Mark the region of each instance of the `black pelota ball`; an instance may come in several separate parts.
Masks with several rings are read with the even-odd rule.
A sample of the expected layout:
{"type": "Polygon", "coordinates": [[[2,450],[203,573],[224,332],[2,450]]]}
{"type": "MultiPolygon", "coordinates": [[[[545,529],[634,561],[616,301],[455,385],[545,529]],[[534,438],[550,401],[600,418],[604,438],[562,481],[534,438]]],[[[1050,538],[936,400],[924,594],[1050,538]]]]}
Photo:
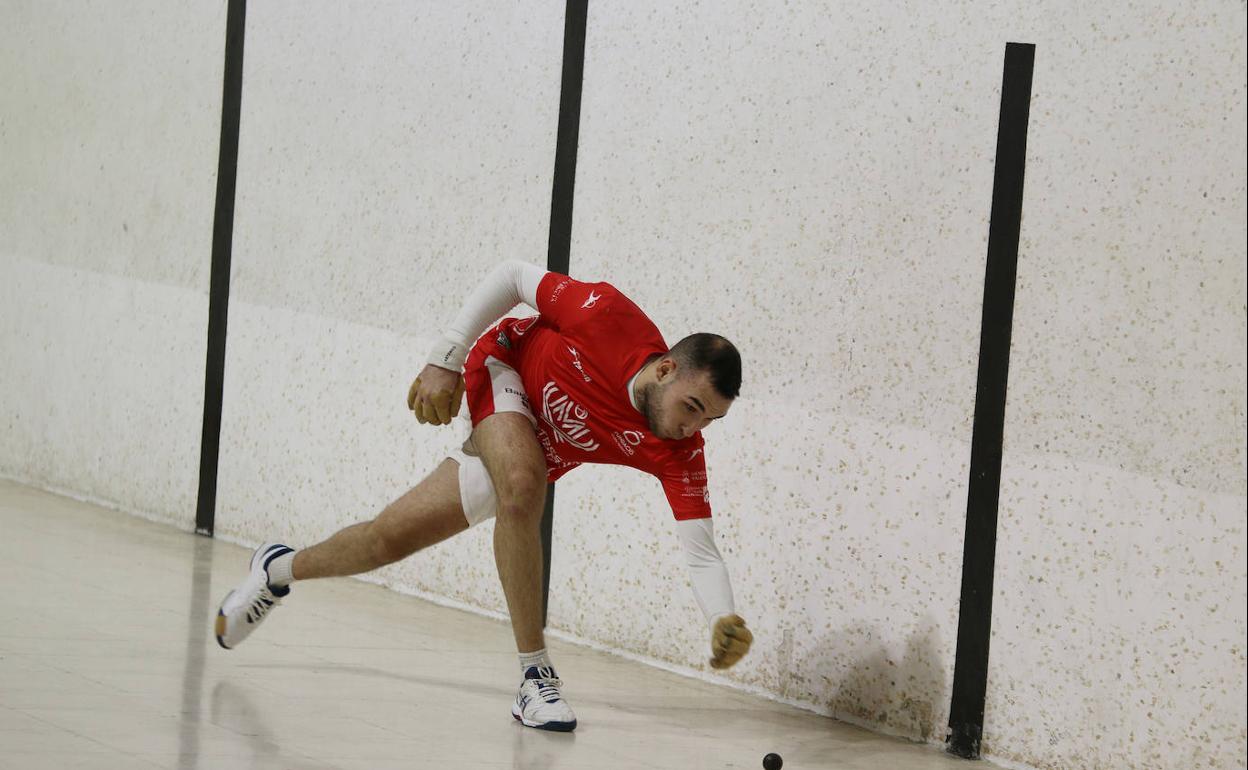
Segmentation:
{"type": "Polygon", "coordinates": [[[764,770],[780,770],[783,765],[783,761],[780,755],[773,753],[769,753],[763,758],[762,763],[764,770]]]}

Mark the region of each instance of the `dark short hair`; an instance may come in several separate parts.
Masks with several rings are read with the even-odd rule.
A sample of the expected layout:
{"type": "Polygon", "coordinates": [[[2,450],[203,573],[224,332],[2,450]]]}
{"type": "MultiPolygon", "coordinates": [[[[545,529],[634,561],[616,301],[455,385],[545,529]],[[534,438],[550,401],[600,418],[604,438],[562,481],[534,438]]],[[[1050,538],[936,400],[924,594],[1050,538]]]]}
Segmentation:
{"type": "Polygon", "coordinates": [[[682,339],[668,351],[667,355],[675,360],[682,366],[697,371],[704,371],[709,374],[712,385],[721,396],[732,400],[738,396],[741,382],[741,360],[739,352],[730,341],[719,335],[708,333],[695,333],[682,339]]]}

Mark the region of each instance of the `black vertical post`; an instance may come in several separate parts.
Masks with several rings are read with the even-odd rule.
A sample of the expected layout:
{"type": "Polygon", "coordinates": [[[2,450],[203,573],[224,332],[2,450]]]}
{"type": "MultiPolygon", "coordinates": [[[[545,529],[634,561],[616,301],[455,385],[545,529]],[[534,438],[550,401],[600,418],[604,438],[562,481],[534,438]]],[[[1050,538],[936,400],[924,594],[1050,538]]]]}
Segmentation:
{"type": "Polygon", "coordinates": [[[979,758],[983,731],[990,639],[993,581],[1009,359],[1023,198],[1026,146],[1035,46],[1010,42],[1006,46],[982,317],[981,341],[972,444],[958,633],[947,751],[964,758],[979,758]]]}
{"type": "MultiPolygon", "coordinates": [[[[573,205],[583,74],[588,0],[566,0],[562,77],[553,180],[547,267],[549,271],[567,274],[569,269],[573,205]]],[[[549,484],[541,526],[543,553],[543,627],[546,626],[550,581],[555,484],[549,484]]]]}
{"type": "Polygon", "coordinates": [[[201,456],[196,524],[196,533],[212,536],[214,530],[218,459],[221,423],[233,225],[240,123],[246,0],[229,0],[227,11],[221,131],[212,249],[203,422],[201,442],[201,456]]]}

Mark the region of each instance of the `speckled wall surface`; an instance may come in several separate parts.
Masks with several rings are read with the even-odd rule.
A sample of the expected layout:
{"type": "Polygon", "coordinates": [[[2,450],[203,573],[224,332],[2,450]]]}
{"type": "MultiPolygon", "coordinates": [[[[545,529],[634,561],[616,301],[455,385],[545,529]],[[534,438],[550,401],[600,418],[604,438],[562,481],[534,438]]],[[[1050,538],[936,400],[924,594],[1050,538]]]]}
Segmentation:
{"type": "MultiPolygon", "coordinates": [[[[545,263],[561,67],[563,4],[553,3],[500,8],[497,3],[436,4],[380,3],[363,13],[348,4],[287,2],[249,5],[229,339],[227,355],[218,510],[219,535],[252,543],[271,536],[306,545],[351,522],[371,517],[427,474],[467,434],[465,424],[437,431],[418,425],[405,403],[408,386],[471,287],[505,257],[545,263]]],[[[375,579],[496,610],[504,607],[487,525],[378,574],[375,579]]]]}
{"type": "MultiPolygon", "coordinates": [[[[1242,9],[1210,5],[1180,17],[1161,6],[1094,12],[1072,5],[907,7],[882,18],[873,5],[591,4],[572,255],[575,275],[614,281],[647,309],[672,340],[691,330],[717,330],[737,339],[748,364],[743,398],[707,436],[720,542],[758,646],[727,678],[886,732],[941,741],[952,679],[983,276],[1004,42],[1038,44],[1002,507],[995,631],[985,749],[991,757],[1039,767],[1235,767],[1244,754],[1244,117],[1242,9]]],[[[402,399],[431,339],[476,279],[502,257],[544,262],[560,54],[562,3],[523,13],[388,5],[366,19],[323,5],[292,21],[281,4],[251,8],[221,499],[225,533],[249,542],[274,535],[305,543],[373,513],[432,467],[463,430],[435,434],[412,425],[402,399]]],[[[682,667],[701,667],[707,643],[658,484],[622,469],[582,468],[558,486],[551,625],[564,633],[682,667]]],[[[378,574],[381,581],[500,611],[487,526],[378,574]]]]}
{"type": "MultiPolygon", "coordinates": [[[[732,678],[889,731],[936,740],[943,738],[952,671],[984,265],[1004,42],[1037,43],[1004,474],[985,751],[992,757],[1044,768],[1242,767],[1245,753],[1245,190],[1244,5],[1089,7],[1066,3],[877,6],[741,3],[591,5],[573,251],[577,273],[612,279],[648,309],[671,339],[693,330],[717,330],[737,340],[748,363],[743,397],[727,420],[707,432],[713,499],[741,610],[756,625],[759,650],[732,678]]],[[[681,624],[693,609],[669,538],[652,546],[649,524],[666,527],[661,493],[643,478],[577,471],[560,488],[582,504],[558,521],[557,541],[573,544],[601,532],[636,533],[561,552],[564,574],[590,585],[607,582],[662,623],[637,646],[660,659],[695,666],[700,630],[681,624]],[[645,556],[646,567],[623,567],[613,554],[645,556]]],[[[632,618],[603,611],[617,601],[562,595],[556,609],[583,633],[603,641],[627,636],[632,618]]]]}
{"type": "Polygon", "coordinates": [[[193,526],[202,415],[207,295],[220,111],[225,4],[149,2],[127,3],[124,13],[111,3],[55,2],[5,2],[0,37],[0,335],[0,474],[188,526],[193,526]]]}
{"type": "MultiPolygon", "coordinates": [[[[1245,14],[1243,4],[1097,6],[1060,2],[880,6],[730,2],[590,4],[571,272],[614,282],[647,309],[671,341],[692,330],[718,330],[738,341],[748,366],[741,400],[706,436],[718,535],[757,647],[726,679],[883,731],[938,742],[944,735],[953,666],[980,313],[1003,48],[1008,39],[1037,45],[1004,468],[985,745],[987,756],[1037,768],[1243,768],[1245,711],[1245,14]]],[[[372,514],[421,478],[464,432],[417,427],[403,400],[432,340],[475,281],[504,257],[544,264],[559,91],[563,3],[372,4],[368,13],[330,2],[265,2],[249,6],[218,512],[219,535],[245,542],[276,536],[301,546],[372,514]]],[[[225,5],[144,5],[123,22],[105,5],[6,5],[0,256],[4,272],[0,472],[190,524],[194,503],[225,5]]],[[[551,621],[554,630],[679,667],[702,668],[707,642],[658,483],[620,468],[581,468],[558,485],[551,621]]],[[[496,611],[503,607],[486,526],[380,573],[374,579],[496,611]]]]}

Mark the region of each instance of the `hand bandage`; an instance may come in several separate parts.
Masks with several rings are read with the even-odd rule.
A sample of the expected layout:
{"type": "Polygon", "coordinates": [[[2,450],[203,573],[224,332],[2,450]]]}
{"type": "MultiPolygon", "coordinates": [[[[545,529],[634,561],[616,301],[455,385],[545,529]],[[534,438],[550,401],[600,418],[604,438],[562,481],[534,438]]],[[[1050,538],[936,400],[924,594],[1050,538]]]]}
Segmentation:
{"type": "Polygon", "coordinates": [[[740,616],[733,614],[719,617],[715,622],[712,632],[711,646],[713,655],[709,662],[712,668],[725,669],[734,665],[748,652],[752,644],[753,636],[740,616]]]}
{"type": "Polygon", "coordinates": [[[422,379],[418,376],[409,388],[408,405],[415,413],[418,421],[422,424],[447,425],[459,413],[464,393],[464,379],[457,376],[454,392],[444,389],[427,395],[423,400],[417,401],[422,379]]]}

